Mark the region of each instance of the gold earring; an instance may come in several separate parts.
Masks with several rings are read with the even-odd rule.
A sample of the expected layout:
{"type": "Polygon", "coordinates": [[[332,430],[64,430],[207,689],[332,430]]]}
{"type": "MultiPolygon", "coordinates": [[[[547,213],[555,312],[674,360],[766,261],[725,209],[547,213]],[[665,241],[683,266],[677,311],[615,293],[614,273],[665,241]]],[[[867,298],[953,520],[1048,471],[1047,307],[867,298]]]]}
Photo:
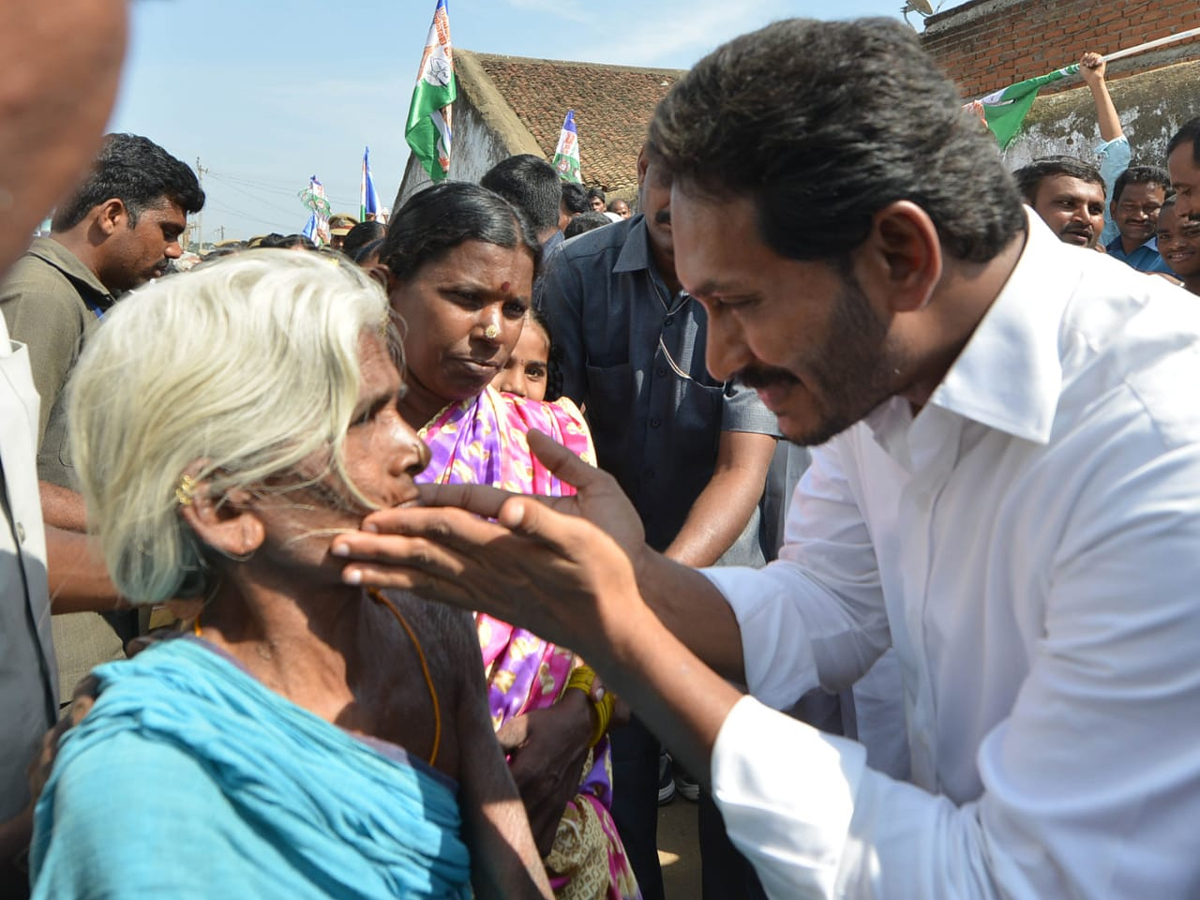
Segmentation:
{"type": "Polygon", "coordinates": [[[194,494],[196,483],[195,479],[191,476],[186,474],[182,476],[179,484],[175,490],[175,497],[180,506],[186,507],[192,505],[194,498],[194,494]]]}

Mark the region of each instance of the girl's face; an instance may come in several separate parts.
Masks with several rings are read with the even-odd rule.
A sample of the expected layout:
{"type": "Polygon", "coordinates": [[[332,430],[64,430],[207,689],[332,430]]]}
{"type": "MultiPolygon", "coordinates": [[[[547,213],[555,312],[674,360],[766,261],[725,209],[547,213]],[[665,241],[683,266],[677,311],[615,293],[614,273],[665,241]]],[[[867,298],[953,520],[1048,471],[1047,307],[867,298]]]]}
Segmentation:
{"type": "Polygon", "coordinates": [[[527,319],[520,337],[509,359],[492,383],[497,390],[539,401],[545,399],[549,362],[549,337],[539,324],[527,319]]]}
{"type": "Polygon", "coordinates": [[[534,261],[523,246],[509,248],[471,239],[456,246],[440,258],[425,264],[404,282],[397,278],[390,289],[390,305],[404,319],[405,382],[409,390],[401,406],[413,427],[422,427],[443,407],[478,395],[493,380],[508,360],[521,334],[532,291],[534,261]]]}

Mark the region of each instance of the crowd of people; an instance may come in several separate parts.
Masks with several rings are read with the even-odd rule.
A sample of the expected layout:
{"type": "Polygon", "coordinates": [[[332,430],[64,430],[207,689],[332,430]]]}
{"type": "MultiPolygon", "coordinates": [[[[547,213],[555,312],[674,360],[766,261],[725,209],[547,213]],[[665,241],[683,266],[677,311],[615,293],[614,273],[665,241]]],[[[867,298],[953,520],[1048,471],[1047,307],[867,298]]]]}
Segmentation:
{"type": "Polygon", "coordinates": [[[656,808],[676,790],[698,801],[704,898],[1190,898],[1200,889],[1189,824],[1200,816],[1200,759],[1194,752],[1200,677],[1189,653],[1199,638],[1200,419],[1185,389],[1200,367],[1200,117],[1173,135],[1165,159],[1134,162],[1097,53],[1080,60],[1102,135],[1096,160],[1053,156],[1012,171],[908,29],[895,22],[787,20],[727,43],[696,65],[657,107],[638,158],[636,199],[562,182],[553,166],[532,154],[502,159],[477,184],[451,180],[413,193],[386,222],[332,221],[332,247],[282,233],[227,245],[183,266],[179,236],[206,199],[193,170],[145,136],[99,134],[114,95],[124,31],[123,0],[66,0],[47,7],[16,6],[0,45],[41,77],[6,81],[0,159],[14,180],[0,243],[0,500],[0,709],[0,897],[536,897],[566,900],[663,900],[656,808]],[[53,206],[50,237],[25,238],[53,206]],[[51,115],[67,96],[84,114],[51,115]]]}

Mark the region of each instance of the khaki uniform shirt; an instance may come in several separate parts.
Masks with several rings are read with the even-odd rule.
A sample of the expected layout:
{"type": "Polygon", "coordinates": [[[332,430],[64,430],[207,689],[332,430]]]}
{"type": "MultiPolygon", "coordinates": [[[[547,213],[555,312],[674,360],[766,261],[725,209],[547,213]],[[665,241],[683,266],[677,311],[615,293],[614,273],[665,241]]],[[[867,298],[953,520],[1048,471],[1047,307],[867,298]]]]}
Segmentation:
{"type": "Polygon", "coordinates": [[[36,238],[27,252],[12,268],[0,291],[0,307],[12,339],[26,345],[36,387],[42,401],[38,425],[38,474],[40,479],[74,490],[78,490],[70,460],[65,415],[65,386],[87,338],[98,325],[99,315],[112,306],[114,298],[87,267],[65,247],[51,238],[36,238]]]}
{"type": "MultiPolygon", "coordinates": [[[[38,238],[10,271],[0,290],[0,310],[13,340],[25,344],[34,384],[42,400],[37,425],[37,478],[78,492],[79,488],[69,454],[65,387],[86,341],[99,324],[99,318],[115,300],[88,268],[72,252],[51,238],[38,238]]],[[[97,664],[123,657],[123,639],[99,613],[86,612],[53,616],[53,639],[57,654],[59,702],[68,703],[77,682],[97,664]]]]}

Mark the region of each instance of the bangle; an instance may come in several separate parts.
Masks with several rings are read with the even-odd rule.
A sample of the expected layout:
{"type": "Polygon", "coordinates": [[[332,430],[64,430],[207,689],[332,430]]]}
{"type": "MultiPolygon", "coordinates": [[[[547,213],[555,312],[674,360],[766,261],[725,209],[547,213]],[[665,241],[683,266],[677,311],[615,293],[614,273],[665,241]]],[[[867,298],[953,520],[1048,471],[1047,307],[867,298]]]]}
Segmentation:
{"type": "MultiPolygon", "coordinates": [[[[592,703],[592,708],[595,715],[595,722],[593,731],[588,747],[595,747],[606,733],[610,724],[615,703],[615,696],[612,691],[605,690],[603,699],[592,703]]],[[[595,673],[589,666],[579,666],[572,671],[564,691],[574,688],[580,690],[590,699],[591,692],[595,678],[595,673]]]]}

